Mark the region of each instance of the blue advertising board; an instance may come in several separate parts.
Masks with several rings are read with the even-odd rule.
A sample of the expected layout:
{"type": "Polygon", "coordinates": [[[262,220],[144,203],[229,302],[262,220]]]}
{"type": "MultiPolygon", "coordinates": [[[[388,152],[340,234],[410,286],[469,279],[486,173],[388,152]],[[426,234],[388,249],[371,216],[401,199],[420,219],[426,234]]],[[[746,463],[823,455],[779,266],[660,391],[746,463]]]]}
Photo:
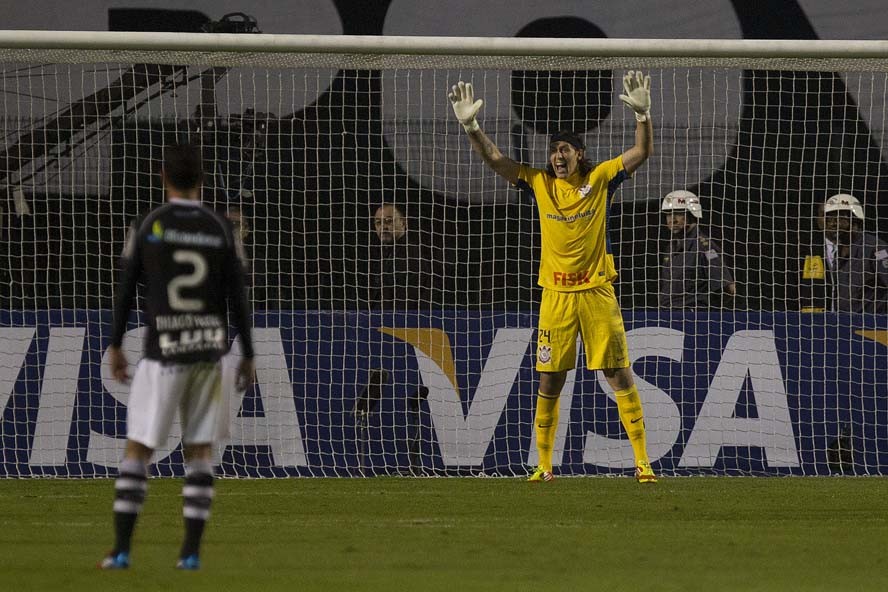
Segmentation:
{"type": "MultiPolygon", "coordinates": [[[[531,313],[444,311],[413,313],[295,312],[256,313],[257,384],[243,394],[227,389],[231,426],[217,457],[219,474],[243,476],[347,476],[402,473],[437,475],[522,475],[536,460],[532,421],[537,386],[534,368],[536,317],[531,313]]],[[[624,314],[634,373],[645,408],[649,455],[656,469],[665,474],[888,474],[888,320],[885,316],[777,313],[669,313],[638,311],[624,314]]],[[[112,381],[103,361],[110,334],[110,311],[54,310],[32,312],[0,310],[0,475],[14,477],[53,475],[77,477],[115,475],[125,439],[127,388],[112,381]]],[[[585,369],[580,348],[578,370],[570,372],[560,401],[560,422],[555,445],[555,471],[562,474],[631,474],[634,460],[609,389],[600,373],[585,369]]],[[[175,426],[166,445],[156,452],[155,474],[181,475],[181,450],[175,426]]],[[[140,349],[139,316],[135,314],[124,345],[134,363],[140,349]]],[[[236,350],[224,366],[230,379],[236,350]]]]}

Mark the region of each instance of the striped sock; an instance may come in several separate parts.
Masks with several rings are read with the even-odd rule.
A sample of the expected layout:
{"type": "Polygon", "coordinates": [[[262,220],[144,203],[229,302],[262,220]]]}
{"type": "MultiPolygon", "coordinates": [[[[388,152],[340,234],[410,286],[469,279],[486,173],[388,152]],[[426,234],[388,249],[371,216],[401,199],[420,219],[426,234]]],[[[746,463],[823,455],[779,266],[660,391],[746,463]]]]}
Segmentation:
{"type": "Polygon", "coordinates": [[[142,461],[134,459],[124,459],[119,468],[119,475],[115,482],[115,498],[113,506],[116,541],[113,554],[130,551],[131,541],[136,522],[145,500],[147,489],[147,467],[142,461]]]}
{"type": "Polygon", "coordinates": [[[183,511],[185,535],[180,555],[181,559],[198,554],[205,525],[209,517],[211,504],[215,492],[213,482],[212,467],[209,461],[204,460],[190,462],[186,470],[186,474],[183,486],[183,511]]]}

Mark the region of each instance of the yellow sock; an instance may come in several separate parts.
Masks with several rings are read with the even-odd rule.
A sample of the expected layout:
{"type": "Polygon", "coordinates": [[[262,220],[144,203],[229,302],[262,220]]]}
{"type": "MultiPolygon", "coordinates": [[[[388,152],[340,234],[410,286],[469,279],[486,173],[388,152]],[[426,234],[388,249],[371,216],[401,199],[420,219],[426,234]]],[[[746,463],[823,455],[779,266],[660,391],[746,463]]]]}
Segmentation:
{"type": "Polygon", "coordinates": [[[543,470],[551,472],[552,468],[552,462],[553,446],[559,419],[559,396],[551,397],[538,392],[536,415],[534,423],[539,460],[539,465],[543,470]]]}
{"type": "Polygon", "coordinates": [[[629,437],[634,453],[636,464],[640,462],[649,462],[646,447],[646,437],[642,405],[638,392],[637,387],[633,386],[631,388],[615,392],[621,422],[629,437]]]}

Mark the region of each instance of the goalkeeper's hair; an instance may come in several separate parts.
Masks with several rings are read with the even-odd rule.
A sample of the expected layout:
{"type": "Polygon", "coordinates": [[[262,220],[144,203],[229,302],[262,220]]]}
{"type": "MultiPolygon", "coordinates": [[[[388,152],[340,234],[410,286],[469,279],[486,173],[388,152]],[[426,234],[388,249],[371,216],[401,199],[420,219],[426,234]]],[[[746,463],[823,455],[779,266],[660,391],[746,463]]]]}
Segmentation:
{"type": "Polygon", "coordinates": [[[199,148],[191,144],[166,146],[164,152],[163,174],[167,183],[179,189],[187,190],[197,187],[202,183],[203,177],[202,156],[199,148]]]}

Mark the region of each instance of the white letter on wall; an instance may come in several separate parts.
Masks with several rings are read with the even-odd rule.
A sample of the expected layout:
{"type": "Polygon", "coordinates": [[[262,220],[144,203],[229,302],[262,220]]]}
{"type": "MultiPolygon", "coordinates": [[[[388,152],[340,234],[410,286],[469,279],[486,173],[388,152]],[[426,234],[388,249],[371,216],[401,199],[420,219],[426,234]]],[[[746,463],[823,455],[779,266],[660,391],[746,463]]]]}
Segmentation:
{"type": "Polygon", "coordinates": [[[12,394],[26,356],[30,348],[36,329],[32,327],[13,327],[11,328],[0,328],[0,342],[3,346],[0,350],[0,394],[5,393],[4,403],[0,407],[0,412],[5,408],[12,394]]]}
{"type": "Polygon", "coordinates": [[[298,417],[296,412],[293,388],[284,353],[280,331],[276,328],[255,328],[253,333],[256,362],[257,384],[262,399],[263,417],[237,417],[242,402],[243,394],[234,391],[233,384],[236,368],[240,359],[240,341],[236,341],[231,352],[224,360],[223,391],[229,403],[228,407],[231,429],[231,438],[227,443],[237,445],[269,445],[275,466],[306,466],[307,462],[298,417]]]}
{"type": "Polygon", "coordinates": [[[51,327],[40,395],[34,438],[29,461],[32,466],[60,466],[65,464],[81,365],[85,327],[51,327]]]}
{"type": "Polygon", "coordinates": [[[713,466],[723,446],[752,447],[763,447],[769,467],[799,467],[799,459],[773,332],[748,330],[735,333],[728,343],[690,437],[679,465],[683,467],[709,467],[713,466]],[[748,375],[757,411],[758,418],[734,418],[734,411],[748,375]]]}

